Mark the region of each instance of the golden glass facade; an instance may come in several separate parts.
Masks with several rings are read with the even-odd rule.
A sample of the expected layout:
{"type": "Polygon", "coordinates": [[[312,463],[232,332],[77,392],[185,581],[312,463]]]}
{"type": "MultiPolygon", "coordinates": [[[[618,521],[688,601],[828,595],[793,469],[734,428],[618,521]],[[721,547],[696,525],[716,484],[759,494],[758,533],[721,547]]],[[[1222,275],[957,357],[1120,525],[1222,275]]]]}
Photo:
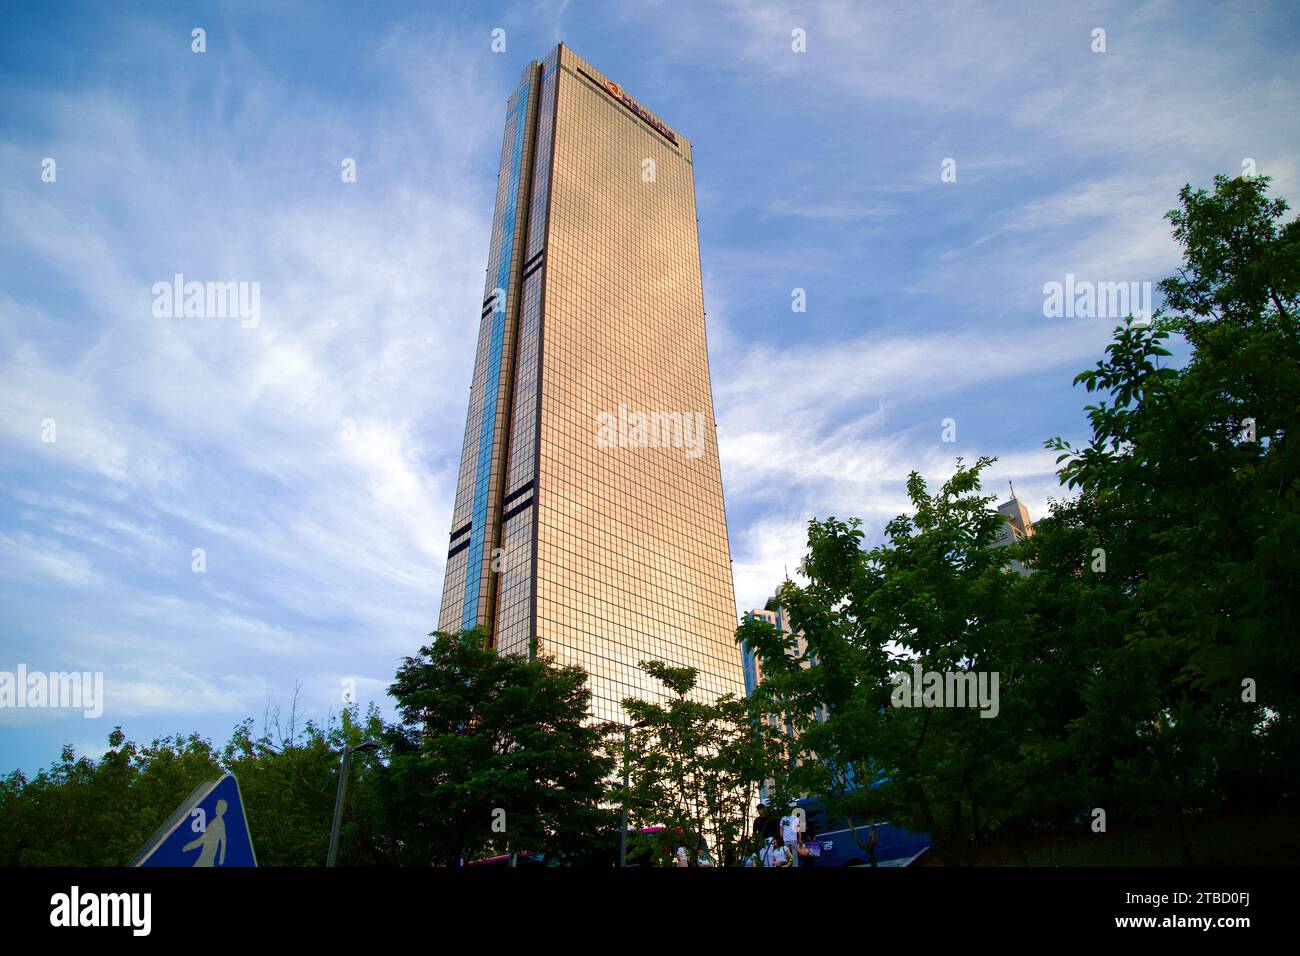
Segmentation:
{"type": "Polygon", "coordinates": [[[622,721],[622,698],[660,696],[637,662],[654,659],[698,668],[701,698],[743,692],[741,654],[734,641],[734,597],[707,356],[691,145],[614,82],[561,45],[527,70],[509,105],[488,275],[439,626],[443,630],[486,624],[501,652],[527,653],[533,635],[540,653],[583,666],[590,676],[594,717],[622,721]]]}

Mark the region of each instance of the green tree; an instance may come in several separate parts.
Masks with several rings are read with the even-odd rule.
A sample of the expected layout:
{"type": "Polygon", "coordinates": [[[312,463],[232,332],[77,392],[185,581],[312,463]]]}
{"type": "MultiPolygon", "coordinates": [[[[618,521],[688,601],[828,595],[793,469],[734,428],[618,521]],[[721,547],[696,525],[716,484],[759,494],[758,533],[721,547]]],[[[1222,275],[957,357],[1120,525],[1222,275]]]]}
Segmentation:
{"type": "MultiPolygon", "coordinates": [[[[309,721],[296,727],[296,698],[283,726],[278,708],[269,709],[262,734],[254,739],[251,719],[240,724],[220,752],[199,735],[164,737],[144,746],[129,740],[119,726],[108,735],[109,749],[98,760],[77,756],[69,745],[55,764],[30,779],[17,771],[0,783],[0,866],[122,866],[132,859],[154,832],[199,784],[233,771],[239,782],[259,866],[321,866],[325,861],[342,746],[383,732],[374,706],[363,722],[354,706],[321,727],[309,721]]],[[[343,863],[378,863],[386,860],[375,833],[370,771],[354,761],[340,858],[343,863]]]]}
{"type": "Polygon", "coordinates": [[[1293,546],[1300,529],[1299,472],[1294,437],[1300,409],[1300,331],[1297,327],[1300,221],[1282,222],[1287,203],[1267,197],[1268,179],[1216,177],[1213,192],[1183,187],[1179,207],[1167,214],[1185,257],[1180,273],[1160,283],[1166,301],[1150,328],[1129,323],[1118,329],[1104,359],[1075,379],[1098,398],[1087,409],[1092,435],[1081,449],[1058,437],[1047,444],[1061,453],[1061,479],[1080,496],[1058,506],[1032,542],[1034,566],[1049,573],[1032,597],[1040,618],[1078,629],[1051,603],[1066,595],[1088,601],[1097,657],[1086,691],[1089,705],[1074,730],[1081,754],[1097,774],[1096,790],[1132,810],[1192,816],[1210,808],[1276,800],[1295,793],[1296,723],[1300,675],[1300,552],[1293,546]],[[1169,362],[1180,340],[1191,347],[1190,359],[1180,369],[1169,362]]]}
{"type": "Polygon", "coordinates": [[[737,865],[748,845],[748,821],[761,783],[771,770],[776,739],[750,702],[727,694],[711,702],[700,701],[694,693],[699,672],[693,667],[674,667],[659,661],[641,662],[639,667],[668,691],[666,704],[627,697],[621,703],[633,726],[626,751],[619,749],[631,779],[626,797],[632,829],[631,850],[659,862],[670,859],[679,846],[685,848],[689,867],[699,866],[702,844],[710,845],[713,865],[737,865]],[[639,831],[650,827],[664,828],[648,835],[639,831]]]}
{"type": "MultiPolygon", "coordinates": [[[[299,723],[297,693],[286,715],[274,705],[265,716],[261,735],[253,737],[251,719],[238,726],[222,753],[222,764],[238,778],[259,864],[281,866],[323,866],[326,859],[344,746],[383,736],[383,724],[377,708],[372,703],[363,717],[355,704],[347,707],[321,725],[309,720],[299,723]]],[[[375,795],[375,776],[383,769],[375,756],[363,753],[352,756],[339,844],[338,865],[375,865],[393,861],[383,841],[375,795]]]]}
{"type": "Polygon", "coordinates": [[[389,763],[377,779],[377,791],[393,853],[402,864],[457,866],[461,860],[494,853],[539,852],[573,860],[603,851],[607,858],[617,841],[615,814],[605,804],[613,760],[603,749],[606,729],[588,720],[590,694],[582,668],[560,666],[548,658],[530,660],[520,655],[498,655],[478,629],[457,634],[433,633],[433,641],[403,663],[390,690],[402,720],[386,729],[389,763]]]}
{"type": "Polygon", "coordinates": [[[218,758],[209,742],[197,736],[161,738],[143,746],[128,740],[119,726],[108,735],[108,749],[99,760],[77,756],[71,746],[64,746],[59,760],[30,779],[16,771],[0,784],[0,864],[11,866],[122,866],[131,859],[157,827],[200,782],[219,776],[218,758]]]}
{"type": "Polygon", "coordinates": [[[991,460],[983,458],[970,467],[959,460],[956,474],[933,496],[915,472],[907,483],[914,511],[888,523],[883,544],[867,550],[859,521],[811,521],[808,553],[801,566],[807,586],[786,582],[779,595],[795,630],[803,634],[811,660],[806,668],[789,656],[785,640],[751,622],[737,632],[762,657],[768,707],[781,702],[791,714],[809,715],[819,703],[826,708],[826,721],[796,720],[788,790],[826,796],[831,814],[866,821],[885,820],[933,835],[938,853],[950,864],[974,863],[980,843],[1015,814],[1050,777],[1051,730],[1038,715],[1032,643],[1017,594],[1022,578],[1007,567],[1008,552],[991,547],[1004,520],[979,493],[980,475],[991,460]],[[922,672],[981,677],[991,697],[996,676],[996,709],[966,706],[911,707],[911,693],[901,693],[900,673],[910,673],[914,665],[922,672]]]}
{"type": "Polygon", "coordinates": [[[1104,359],[1075,379],[1098,398],[1086,408],[1092,434],[1084,448],[1053,438],[1072,499],[1055,502],[1030,539],[998,554],[989,552],[990,531],[1001,520],[976,493],[980,468],[963,469],[932,499],[916,474],[908,481],[915,512],[888,525],[883,546],[866,552],[857,522],[812,522],[803,589],[787,582],[780,599],[806,638],[813,666],[801,671],[774,630],[750,621],[739,633],[765,660],[762,693],[794,714],[801,759],[792,766],[789,787],[826,795],[840,812],[883,817],[932,833],[945,860],[969,863],[981,838],[1001,828],[1068,820],[1091,806],[1128,818],[1157,814],[1190,826],[1206,811],[1295,799],[1300,667],[1300,561],[1295,430],[1300,409],[1299,222],[1283,222],[1286,202],[1267,197],[1268,180],[1218,177],[1211,192],[1185,187],[1169,219],[1185,254],[1181,270],[1160,284],[1166,301],[1150,327],[1129,322],[1117,329],[1104,359]],[[1000,673],[1001,709],[996,721],[954,710],[902,710],[889,706],[890,671],[915,659],[926,671],[975,667],[1000,673]],[[819,701],[831,715],[823,725],[797,719],[819,701]],[[1011,556],[1028,562],[1032,576],[1008,575],[1002,565],[1011,556]],[[1191,350],[1184,367],[1173,364],[1173,349],[1191,350]],[[861,785],[866,778],[889,781],[873,789],[861,785]]]}

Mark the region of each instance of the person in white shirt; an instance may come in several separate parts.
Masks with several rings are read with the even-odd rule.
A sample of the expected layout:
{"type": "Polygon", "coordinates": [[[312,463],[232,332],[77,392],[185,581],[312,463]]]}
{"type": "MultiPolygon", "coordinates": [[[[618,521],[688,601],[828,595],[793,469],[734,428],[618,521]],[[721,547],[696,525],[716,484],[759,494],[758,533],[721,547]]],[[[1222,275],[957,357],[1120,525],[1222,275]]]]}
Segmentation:
{"type": "MultiPolygon", "coordinates": [[[[696,854],[696,867],[712,867],[714,864],[706,843],[701,842],[696,854]]],[[[687,848],[683,845],[678,847],[674,856],[673,867],[690,867],[689,854],[687,848]]]]}
{"type": "Polygon", "coordinates": [[[793,865],[798,866],[797,848],[799,839],[799,833],[802,828],[802,819],[793,812],[782,817],[780,821],[782,840],[793,865]]]}
{"type": "Polygon", "coordinates": [[[783,843],[779,843],[769,837],[762,851],[762,866],[767,867],[786,867],[791,865],[791,853],[783,843]]]}

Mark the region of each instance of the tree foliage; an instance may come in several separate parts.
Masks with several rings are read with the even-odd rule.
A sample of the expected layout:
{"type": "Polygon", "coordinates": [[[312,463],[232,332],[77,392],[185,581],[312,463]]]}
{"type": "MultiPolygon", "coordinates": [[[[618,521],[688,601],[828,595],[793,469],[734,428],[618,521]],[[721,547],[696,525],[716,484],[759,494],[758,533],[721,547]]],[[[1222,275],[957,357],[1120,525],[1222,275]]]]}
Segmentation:
{"type": "Polygon", "coordinates": [[[822,702],[830,715],[825,724],[796,719],[789,790],[827,796],[833,811],[882,818],[931,833],[944,860],[967,863],[997,830],[1067,822],[1097,807],[1122,820],[1157,814],[1190,823],[1209,810],[1291,801],[1296,798],[1297,696],[1300,691],[1300,517],[1295,440],[1300,404],[1300,221],[1282,222],[1286,203],[1267,196],[1268,180],[1218,177],[1212,192],[1185,187],[1168,217],[1185,256],[1180,272],[1160,284],[1166,300],[1151,324],[1118,327],[1103,359],[1074,379],[1094,398],[1086,409],[1091,435],[1082,448],[1056,437],[1061,482],[1074,496],[1054,503],[1030,539],[1004,551],[989,548],[1002,519],[977,492],[985,459],[958,471],[933,497],[915,472],[907,482],[913,510],[887,525],[883,544],[868,550],[858,521],[811,521],[803,587],[787,582],[779,597],[809,647],[810,667],[791,659],[788,638],[755,621],[737,631],[764,661],[763,695],[800,716],[822,702]],[[892,674],[915,661],[924,670],[997,672],[1001,701],[997,719],[982,719],[971,709],[894,707],[890,698],[892,674]],[[1172,362],[1174,340],[1191,348],[1182,368],[1172,362]],[[1014,556],[1034,571],[1023,577],[1005,567],[1014,556]]]}
{"type": "Polygon", "coordinates": [[[666,689],[666,702],[627,698],[621,702],[631,722],[627,748],[618,747],[630,782],[625,798],[633,833],[631,849],[657,862],[671,858],[679,846],[685,848],[689,867],[700,866],[702,846],[708,845],[711,865],[732,865],[739,862],[748,844],[748,820],[759,786],[769,770],[774,738],[750,702],[727,694],[711,702],[699,700],[695,690],[699,671],[691,667],[673,667],[661,661],[642,661],[639,667],[666,689]],[[649,834],[640,831],[660,827],[649,834]]]}
{"type": "MultiPolygon", "coordinates": [[[[135,856],[155,830],[199,784],[233,771],[239,781],[258,863],[271,866],[322,865],[326,856],[341,746],[380,732],[379,718],[374,709],[363,719],[354,706],[322,727],[310,721],[296,725],[296,700],[283,722],[278,708],[267,712],[262,734],[254,737],[251,719],[240,724],[222,750],[198,735],[164,737],[143,745],[130,741],[119,726],[108,735],[108,749],[98,760],[76,754],[71,746],[64,747],[59,760],[30,779],[16,771],[0,783],[0,866],[123,866],[135,856]]],[[[351,813],[343,833],[340,863],[377,862],[351,813]]],[[[354,765],[349,809],[368,804],[365,768],[354,765]]]]}
{"type": "Polygon", "coordinates": [[[867,550],[859,522],[830,519],[810,523],[809,551],[800,569],[810,582],[803,588],[787,581],[779,599],[807,643],[809,662],[797,661],[781,648],[789,639],[760,622],[748,622],[738,632],[763,658],[767,704],[795,715],[787,792],[828,796],[832,815],[867,821],[886,821],[931,834],[945,861],[971,863],[979,839],[996,830],[1033,784],[1048,779],[1044,733],[1031,702],[1036,679],[1026,664],[1028,637],[1016,592],[1020,577],[1006,567],[1006,555],[990,548],[1003,520],[979,493],[980,474],[991,461],[982,458],[970,467],[959,461],[956,474],[934,495],[915,472],[907,484],[915,512],[888,523],[883,544],[867,550]],[[900,674],[912,671],[998,675],[997,718],[983,717],[977,708],[895,706],[900,674]],[[819,702],[829,715],[823,723],[810,718],[819,702]]]}
{"type": "Polygon", "coordinates": [[[401,720],[386,730],[388,764],[377,780],[389,848],[403,864],[456,866],[463,860],[493,854],[522,852],[563,854],[572,860],[607,852],[618,842],[614,814],[606,805],[606,783],[614,764],[604,747],[606,729],[588,719],[590,695],[582,668],[561,666],[546,658],[530,660],[520,655],[499,655],[489,646],[481,629],[455,634],[434,633],[432,642],[402,664],[390,692],[397,702],[401,720]]]}

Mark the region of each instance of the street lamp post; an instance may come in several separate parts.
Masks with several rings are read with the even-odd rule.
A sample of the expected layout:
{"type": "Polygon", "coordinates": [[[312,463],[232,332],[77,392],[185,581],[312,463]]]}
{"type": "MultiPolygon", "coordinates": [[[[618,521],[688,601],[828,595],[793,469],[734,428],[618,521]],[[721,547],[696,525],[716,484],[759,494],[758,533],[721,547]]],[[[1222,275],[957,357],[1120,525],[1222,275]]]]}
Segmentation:
{"type": "Polygon", "coordinates": [[[620,868],[626,867],[627,840],[628,826],[628,792],[630,785],[628,762],[627,756],[630,745],[630,738],[631,730],[645,726],[645,720],[625,726],[624,733],[623,764],[622,818],[619,864],[620,868]]]}
{"type": "Polygon", "coordinates": [[[379,749],[380,743],[372,739],[352,747],[345,744],[343,751],[342,765],[337,789],[331,834],[326,863],[326,867],[335,867],[344,799],[349,772],[351,753],[356,752],[372,752],[379,749]]]}

